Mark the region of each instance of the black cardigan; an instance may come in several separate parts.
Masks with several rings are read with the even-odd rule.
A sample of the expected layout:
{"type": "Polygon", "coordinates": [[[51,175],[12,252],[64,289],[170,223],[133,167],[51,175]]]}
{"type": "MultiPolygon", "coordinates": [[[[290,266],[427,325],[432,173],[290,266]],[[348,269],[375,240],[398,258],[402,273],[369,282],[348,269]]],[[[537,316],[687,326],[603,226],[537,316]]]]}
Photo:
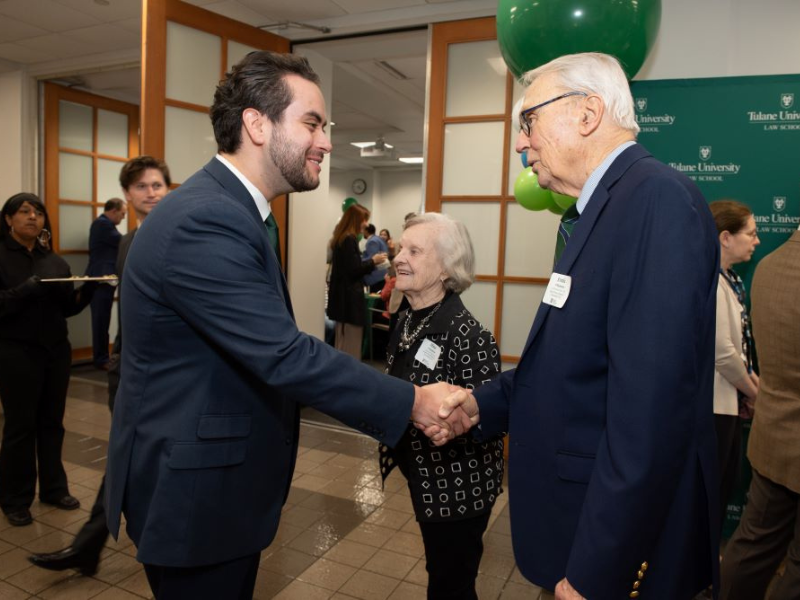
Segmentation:
{"type": "Polygon", "coordinates": [[[363,276],[376,269],[372,259],[362,260],[358,248],[358,244],[355,237],[351,235],[345,238],[341,244],[333,248],[327,314],[330,319],[339,322],[360,326],[364,326],[366,322],[366,309],[364,297],[364,285],[363,276]]]}

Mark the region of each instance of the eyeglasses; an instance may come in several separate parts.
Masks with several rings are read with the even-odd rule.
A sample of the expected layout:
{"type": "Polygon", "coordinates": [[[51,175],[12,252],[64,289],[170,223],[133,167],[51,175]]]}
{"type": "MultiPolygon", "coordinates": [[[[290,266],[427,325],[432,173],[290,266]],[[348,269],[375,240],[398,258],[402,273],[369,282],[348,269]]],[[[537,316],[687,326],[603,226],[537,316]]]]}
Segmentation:
{"type": "Polygon", "coordinates": [[[547,105],[562,99],[573,96],[587,96],[586,93],[578,91],[571,91],[536,105],[520,112],[519,119],[519,125],[522,132],[527,136],[531,136],[532,123],[528,116],[535,116],[534,111],[535,111],[547,105]]]}

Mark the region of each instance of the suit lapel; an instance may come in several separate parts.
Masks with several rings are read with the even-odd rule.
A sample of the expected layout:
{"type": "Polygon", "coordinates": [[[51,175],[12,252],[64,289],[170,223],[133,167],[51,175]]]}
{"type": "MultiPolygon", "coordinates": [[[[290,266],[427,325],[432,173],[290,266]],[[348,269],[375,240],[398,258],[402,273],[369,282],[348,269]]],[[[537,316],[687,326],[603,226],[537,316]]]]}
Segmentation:
{"type": "Polygon", "coordinates": [[[269,249],[268,253],[272,258],[279,274],[284,298],[288,309],[294,319],[293,311],[286,281],[281,267],[269,241],[268,234],[252,196],[239,179],[225,165],[214,157],[204,168],[207,173],[222,185],[232,198],[241,204],[248,212],[259,226],[259,230],[266,241],[266,245],[269,249]]]}
{"type": "MultiPolygon", "coordinates": [[[[620,178],[636,161],[650,155],[641,145],[637,144],[622,152],[610,166],[601,179],[574,228],[562,255],[553,271],[560,274],[568,275],[581,252],[605,206],[610,197],[610,191],[620,178]]],[[[542,302],[539,307],[521,357],[525,355],[541,328],[552,306],[542,302]]]]}

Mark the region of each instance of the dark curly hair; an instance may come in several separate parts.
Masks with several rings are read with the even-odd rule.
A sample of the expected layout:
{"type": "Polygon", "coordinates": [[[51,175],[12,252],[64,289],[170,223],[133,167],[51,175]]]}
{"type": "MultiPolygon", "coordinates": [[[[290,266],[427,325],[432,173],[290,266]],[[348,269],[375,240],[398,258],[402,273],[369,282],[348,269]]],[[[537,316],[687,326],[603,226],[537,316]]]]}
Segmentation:
{"type": "Polygon", "coordinates": [[[288,75],[297,75],[318,85],[321,81],[305,58],[295,55],[263,51],[256,51],[249,54],[232,68],[225,78],[217,87],[210,115],[219,152],[231,154],[236,152],[241,145],[242,113],[248,108],[254,108],[274,123],[280,122],[286,109],[293,100],[292,93],[284,78],[288,75]]]}
{"type": "Polygon", "coordinates": [[[120,172],[119,180],[122,188],[126,190],[140,179],[145,171],[149,169],[156,169],[160,171],[168,188],[171,184],[171,179],[169,169],[165,162],[148,155],[143,155],[131,159],[124,164],[120,172]]]}

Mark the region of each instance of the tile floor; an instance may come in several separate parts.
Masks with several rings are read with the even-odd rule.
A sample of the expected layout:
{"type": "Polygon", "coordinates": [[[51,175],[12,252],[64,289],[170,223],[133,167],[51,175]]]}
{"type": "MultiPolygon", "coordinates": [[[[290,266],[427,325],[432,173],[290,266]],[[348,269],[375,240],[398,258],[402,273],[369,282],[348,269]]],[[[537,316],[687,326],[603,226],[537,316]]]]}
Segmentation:
{"type": "MultiPolygon", "coordinates": [[[[263,553],[254,598],[284,600],[420,600],[425,598],[426,575],[423,547],[403,476],[395,470],[382,491],[378,467],[376,441],[338,426],[332,419],[310,412],[304,413],[296,471],[277,537],[263,553]]],[[[87,518],[104,470],[110,417],[106,404],[105,373],[85,367],[74,368],[65,415],[66,438],[63,454],[72,493],[82,501],[81,510],[66,512],[33,503],[34,524],[24,527],[12,527],[0,516],[0,600],[45,599],[133,600],[152,597],[142,567],[135,559],[135,547],[125,535],[107,546],[97,575],[85,578],[74,572],[49,572],[33,566],[25,559],[31,552],[52,551],[67,546],[87,518]]],[[[483,600],[539,599],[539,589],[524,580],[514,564],[511,543],[506,493],[500,496],[485,537],[485,551],[478,580],[478,595],[483,600]]]]}

